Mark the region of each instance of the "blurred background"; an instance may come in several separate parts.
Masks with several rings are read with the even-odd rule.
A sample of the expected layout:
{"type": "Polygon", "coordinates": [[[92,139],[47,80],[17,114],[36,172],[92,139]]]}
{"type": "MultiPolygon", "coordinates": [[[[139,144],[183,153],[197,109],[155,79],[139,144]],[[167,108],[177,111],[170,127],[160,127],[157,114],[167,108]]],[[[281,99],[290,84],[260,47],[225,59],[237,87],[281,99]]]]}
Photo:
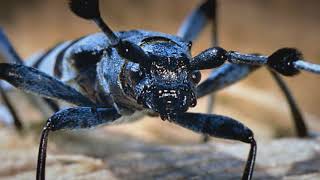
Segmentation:
{"type": "MultiPolygon", "coordinates": [[[[319,33],[320,29],[320,1],[314,0],[301,1],[297,0],[243,0],[239,1],[227,0],[219,0],[219,16],[218,27],[221,46],[228,50],[234,50],[246,53],[260,53],[268,55],[282,47],[296,47],[304,53],[306,59],[315,63],[320,63],[319,33]]],[[[34,53],[48,48],[61,41],[75,38],[98,31],[95,25],[74,16],[68,9],[66,1],[38,0],[24,1],[20,0],[0,1],[0,25],[6,32],[20,54],[26,58],[34,53]]],[[[240,120],[253,129],[259,139],[267,139],[284,136],[290,136],[294,134],[291,118],[284,98],[270,75],[265,69],[261,68],[239,83],[225,89],[217,94],[214,112],[218,114],[223,114],[240,120]]],[[[101,0],[101,8],[103,17],[114,30],[144,29],[172,34],[176,33],[182,21],[189,12],[200,3],[200,0],[134,0],[101,0]]],[[[147,118],[135,123],[110,127],[104,127],[105,131],[119,132],[142,139],[147,142],[168,143],[182,143],[199,142],[200,136],[169,123],[164,122],[157,118],[147,118]]],[[[320,130],[320,113],[319,109],[320,103],[319,89],[320,85],[320,76],[308,73],[302,73],[294,78],[285,78],[306,118],[311,129],[315,131],[320,130]]],[[[205,49],[210,47],[210,26],[208,26],[197,41],[193,43],[193,56],[205,49]]],[[[19,100],[18,104],[20,115],[24,117],[25,121],[37,119],[43,121],[36,108],[32,108],[29,104],[24,104],[19,100]]],[[[203,98],[193,111],[205,112],[207,99],[203,98]]],[[[204,80],[209,71],[203,71],[204,80]]]]}

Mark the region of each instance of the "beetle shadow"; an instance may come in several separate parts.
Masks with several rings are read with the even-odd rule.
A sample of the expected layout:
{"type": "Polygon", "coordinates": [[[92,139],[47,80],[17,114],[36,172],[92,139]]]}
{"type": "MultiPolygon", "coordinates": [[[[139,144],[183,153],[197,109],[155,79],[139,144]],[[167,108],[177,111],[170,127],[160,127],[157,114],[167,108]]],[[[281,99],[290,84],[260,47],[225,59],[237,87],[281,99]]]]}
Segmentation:
{"type": "MultiPolygon", "coordinates": [[[[241,179],[244,167],[246,162],[231,156],[228,154],[221,152],[215,152],[213,148],[207,149],[209,148],[195,147],[196,148],[185,146],[186,150],[181,146],[177,147],[173,146],[167,146],[165,147],[154,147],[146,149],[144,148],[140,149],[139,154],[142,152],[143,156],[134,157],[138,154],[133,153],[132,157],[129,152],[125,158],[121,155],[121,157],[115,156],[107,161],[112,172],[121,178],[127,179],[128,175],[132,179],[161,179],[165,180],[170,179],[224,179],[226,180],[241,179]],[[127,172],[130,172],[130,176],[127,172]],[[133,170],[133,174],[131,170],[133,170]]],[[[264,171],[264,169],[256,166],[254,173],[254,179],[269,180],[275,180],[280,179],[271,175],[264,171]]]]}
{"type": "MultiPolygon", "coordinates": [[[[53,138],[55,143],[60,147],[64,147],[63,151],[69,153],[79,153],[104,160],[106,167],[117,177],[121,179],[199,179],[241,179],[241,178],[246,161],[237,158],[229,154],[216,150],[214,144],[201,144],[167,145],[162,145],[142,142],[134,138],[115,133],[105,132],[103,134],[86,131],[75,131],[77,132],[57,133],[57,135],[62,137],[63,141],[57,140],[57,136],[53,138]]],[[[268,174],[263,167],[256,166],[254,173],[254,179],[263,179],[274,180],[281,179],[268,174]]]]}

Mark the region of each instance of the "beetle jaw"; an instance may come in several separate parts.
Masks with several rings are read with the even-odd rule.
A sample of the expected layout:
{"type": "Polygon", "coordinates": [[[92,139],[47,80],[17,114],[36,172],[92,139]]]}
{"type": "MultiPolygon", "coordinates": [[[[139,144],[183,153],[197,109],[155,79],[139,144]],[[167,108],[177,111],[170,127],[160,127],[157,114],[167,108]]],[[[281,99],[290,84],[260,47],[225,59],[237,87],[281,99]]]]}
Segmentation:
{"type": "Polygon", "coordinates": [[[195,107],[197,102],[195,94],[190,88],[184,87],[178,87],[174,89],[172,88],[160,88],[156,86],[152,86],[152,87],[144,89],[139,95],[137,99],[138,103],[143,105],[147,108],[151,109],[156,112],[160,114],[161,119],[166,120],[174,119],[177,114],[183,113],[187,111],[191,107],[195,107]]]}

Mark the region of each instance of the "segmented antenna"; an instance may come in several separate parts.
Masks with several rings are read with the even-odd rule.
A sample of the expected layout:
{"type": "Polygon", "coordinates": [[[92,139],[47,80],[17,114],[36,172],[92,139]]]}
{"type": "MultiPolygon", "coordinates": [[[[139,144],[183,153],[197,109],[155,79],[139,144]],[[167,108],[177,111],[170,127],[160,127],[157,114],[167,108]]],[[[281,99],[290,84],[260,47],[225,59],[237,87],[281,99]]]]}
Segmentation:
{"type": "Polygon", "coordinates": [[[318,74],[320,74],[320,65],[311,63],[304,60],[302,53],[298,50],[294,48],[281,48],[275,52],[267,58],[267,64],[277,71],[284,75],[294,75],[300,72],[299,71],[299,70],[303,70],[318,74]]]}
{"type": "Polygon", "coordinates": [[[94,21],[98,26],[104,33],[108,38],[110,42],[112,47],[116,48],[120,56],[129,60],[130,61],[141,64],[146,61],[149,57],[143,50],[141,47],[135,44],[128,41],[123,41],[118,37],[115,34],[103,20],[101,17],[99,7],[99,0],[69,0],[69,6],[72,12],[81,18],[94,21]]]}
{"type": "Polygon", "coordinates": [[[99,7],[99,0],[70,0],[69,2],[69,6],[72,12],[78,16],[85,19],[94,21],[110,40],[111,45],[117,45],[120,41],[120,40],[103,20],[101,17],[99,7]]]}

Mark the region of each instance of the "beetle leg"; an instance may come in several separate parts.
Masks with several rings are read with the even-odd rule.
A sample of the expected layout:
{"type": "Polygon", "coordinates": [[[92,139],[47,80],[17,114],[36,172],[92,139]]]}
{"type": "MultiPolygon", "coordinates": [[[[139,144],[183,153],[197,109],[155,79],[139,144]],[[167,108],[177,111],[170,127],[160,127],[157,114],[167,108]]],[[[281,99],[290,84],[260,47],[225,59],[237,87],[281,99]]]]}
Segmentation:
{"type": "Polygon", "coordinates": [[[65,129],[71,129],[90,128],[95,127],[102,124],[108,124],[121,117],[122,116],[116,112],[118,111],[114,108],[103,108],[81,107],[77,107],[73,108],[65,109],[55,113],[54,115],[49,118],[41,133],[39,149],[38,156],[37,170],[36,179],[39,180],[44,180],[45,178],[46,155],[48,136],[50,131],[55,131],[65,129]]]}
{"type": "Polygon", "coordinates": [[[22,90],[28,92],[39,95],[43,97],[54,99],[63,100],[70,103],[82,106],[90,106],[94,105],[89,99],[71,87],[64,84],[60,81],[34,68],[18,64],[14,64],[0,63],[0,78],[8,82],[17,88],[22,90]]]}
{"type": "Polygon", "coordinates": [[[193,41],[197,38],[204,28],[207,23],[209,19],[211,19],[215,20],[215,10],[216,0],[207,0],[199,6],[190,13],[184,21],[179,29],[177,34],[185,40],[188,41],[193,41]]]}
{"type": "MultiPolygon", "coordinates": [[[[298,74],[300,70],[304,70],[315,73],[320,73],[320,65],[303,61],[302,55],[298,50],[291,48],[283,48],[278,50],[269,56],[265,56],[256,54],[247,54],[231,51],[225,51],[223,48],[216,47],[205,50],[194,58],[190,66],[194,69],[208,69],[223,66],[212,72],[208,79],[198,86],[198,96],[200,97],[211,92],[218,90],[245,77],[253,70],[257,67],[265,65],[269,68],[276,72],[286,76],[292,76],[298,74]],[[224,64],[225,60],[232,64],[224,64]]],[[[304,137],[308,136],[307,129],[301,114],[291,94],[283,81],[276,74],[272,74],[274,78],[286,97],[288,103],[292,114],[299,137],[304,137]]]]}
{"type": "MultiPolygon", "coordinates": [[[[194,41],[199,35],[203,30],[208,23],[210,19],[212,23],[212,45],[214,46],[218,46],[218,33],[217,18],[217,0],[207,0],[199,6],[190,13],[184,21],[181,26],[177,34],[184,39],[188,41],[194,41]]],[[[212,92],[208,98],[208,104],[207,113],[212,113],[213,109],[214,101],[214,95],[212,92]]],[[[205,135],[203,135],[202,142],[206,142],[209,141],[209,136],[205,135]]]]}
{"type": "Polygon", "coordinates": [[[242,180],[250,180],[252,177],[256,157],[257,147],[254,137],[253,132],[248,128],[241,123],[231,118],[223,116],[211,114],[191,113],[182,113],[184,114],[176,115],[178,116],[171,121],[181,126],[199,133],[206,134],[215,137],[228,139],[241,141],[247,143],[251,144],[251,147],[245,168],[243,173],[242,180]]]}
{"type": "MultiPolygon", "coordinates": [[[[0,27],[0,52],[5,58],[6,62],[16,64],[24,64],[24,63],[22,59],[18,54],[12,45],[2,29],[0,27]]],[[[4,103],[8,108],[14,120],[14,124],[17,130],[21,130],[22,128],[22,123],[19,117],[10,101],[9,97],[7,96],[7,92],[2,86],[2,84],[0,84],[1,94],[2,100],[3,98],[4,103]]],[[[53,111],[57,111],[59,108],[57,104],[52,100],[51,99],[43,98],[43,99],[46,103],[53,111]]]]}
{"type": "Polygon", "coordinates": [[[283,79],[276,73],[269,69],[269,71],[273,77],[279,87],[286,98],[288,104],[290,108],[291,114],[294,121],[296,132],[298,137],[305,137],[309,136],[309,134],[308,129],[302,114],[293,96],[283,79]]]}
{"type": "MultiPolygon", "coordinates": [[[[16,52],[8,39],[5,35],[2,29],[0,27],[0,52],[5,58],[8,62],[10,62],[18,64],[23,64],[23,62],[20,57],[16,52]]],[[[14,125],[18,131],[22,130],[23,125],[18,115],[11,102],[10,103],[10,99],[8,96],[6,91],[2,86],[2,84],[0,84],[0,92],[3,102],[8,109],[14,121],[14,125]]]]}
{"type": "MultiPolygon", "coordinates": [[[[178,34],[185,39],[191,41],[197,38],[209,19],[212,19],[213,25],[212,33],[213,37],[213,45],[214,47],[218,45],[217,26],[217,4],[216,0],[207,0],[196,9],[188,16],[179,30],[178,34]]],[[[209,94],[204,91],[211,89],[208,104],[207,112],[211,113],[213,109],[214,90],[216,88],[218,89],[233,83],[245,77],[256,68],[241,64],[242,65],[224,65],[217,70],[219,72],[212,72],[208,80],[198,87],[199,96],[202,96],[202,93],[209,94]],[[240,72],[239,76],[235,76],[232,74],[237,72],[240,72]],[[217,82],[219,82],[219,85],[215,85],[212,79],[217,82]],[[227,74],[227,77],[219,77],[227,74]],[[221,82],[222,79],[225,82],[221,82]]],[[[235,52],[229,52],[229,59],[219,59],[221,60],[217,63],[211,63],[215,66],[220,66],[219,63],[228,60],[232,63],[246,63],[256,65],[261,65],[267,63],[270,67],[283,74],[285,74],[291,71],[294,73],[298,71],[294,69],[301,69],[317,73],[320,71],[319,65],[310,64],[306,62],[302,61],[293,62],[294,68],[286,67],[279,67],[281,63],[269,59],[280,59],[284,56],[290,56],[285,54],[282,48],[282,52],[278,51],[268,58],[269,64],[265,56],[251,55],[242,54],[235,52]],[[285,71],[281,70],[285,68],[285,71]]],[[[303,137],[307,136],[307,129],[302,117],[301,113],[284,81],[283,82],[277,74],[273,73],[273,77],[284,94],[290,107],[291,111],[299,137],[303,137]]],[[[300,56],[301,54],[297,51],[290,50],[287,54],[293,54],[293,56],[300,56]]],[[[206,58],[206,50],[199,56],[203,61],[206,58]]],[[[208,141],[208,136],[204,136],[203,141],[204,142],[208,141]]],[[[208,55],[212,52],[207,51],[208,55]]],[[[207,62],[203,64],[206,66],[207,62]]]]}
{"type": "Polygon", "coordinates": [[[1,86],[1,83],[0,86],[0,94],[4,104],[5,104],[9,111],[13,119],[13,123],[16,129],[16,130],[21,131],[23,129],[23,125],[18,115],[11,102],[10,101],[10,100],[5,91],[1,86]]]}
{"type": "Polygon", "coordinates": [[[11,63],[18,64],[23,64],[23,60],[21,58],[15,50],[10,42],[1,28],[0,29],[0,52],[6,59],[6,61],[11,63]]]}
{"type": "Polygon", "coordinates": [[[225,64],[211,72],[207,79],[198,85],[197,90],[197,94],[198,98],[200,98],[209,94],[217,91],[235,83],[245,78],[246,77],[253,71],[258,68],[255,66],[246,65],[240,64],[225,64]]]}
{"type": "MultiPolygon", "coordinates": [[[[197,92],[198,98],[202,97],[208,94],[213,93],[217,91],[235,83],[245,78],[252,72],[258,68],[258,66],[253,66],[242,64],[224,64],[219,68],[212,72],[207,79],[200,84],[197,88],[197,92]]],[[[280,88],[284,95],[290,108],[291,113],[294,121],[298,137],[304,137],[308,136],[308,130],[301,112],[298,107],[295,100],[286,84],[279,75],[274,72],[270,70],[271,73],[277,84],[280,88]]]]}

